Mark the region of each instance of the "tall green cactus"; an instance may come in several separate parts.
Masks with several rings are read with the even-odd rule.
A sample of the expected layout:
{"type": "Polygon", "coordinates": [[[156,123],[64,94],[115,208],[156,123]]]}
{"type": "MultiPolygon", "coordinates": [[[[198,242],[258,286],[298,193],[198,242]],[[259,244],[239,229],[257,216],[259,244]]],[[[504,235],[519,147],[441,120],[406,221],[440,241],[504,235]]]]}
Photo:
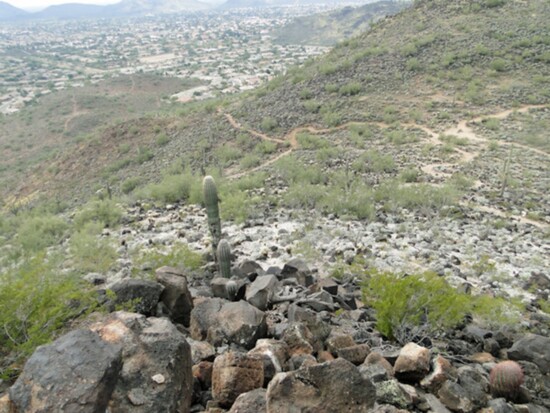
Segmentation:
{"type": "Polygon", "coordinates": [[[219,243],[217,247],[217,254],[219,269],[221,276],[225,278],[231,278],[231,253],[230,246],[227,240],[223,239],[219,243]]]}
{"type": "Polygon", "coordinates": [[[216,184],[212,176],[206,176],[203,180],[203,195],[207,213],[209,230],[212,238],[212,242],[213,254],[216,255],[216,250],[221,237],[221,222],[219,212],[219,201],[216,184]]]}

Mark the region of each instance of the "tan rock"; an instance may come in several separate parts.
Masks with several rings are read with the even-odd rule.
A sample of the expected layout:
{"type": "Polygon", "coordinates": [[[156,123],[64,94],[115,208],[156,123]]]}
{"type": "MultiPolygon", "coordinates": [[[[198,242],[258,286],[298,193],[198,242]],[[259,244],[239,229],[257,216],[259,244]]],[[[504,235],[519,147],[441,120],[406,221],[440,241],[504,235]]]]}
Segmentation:
{"type": "Polygon", "coordinates": [[[430,351],[426,348],[413,343],[407,343],[401,350],[394,366],[394,374],[399,380],[407,382],[417,382],[426,376],[430,368],[430,351]]]}
{"type": "Polygon", "coordinates": [[[263,362],[261,358],[241,353],[231,351],[218,356],[215,360],[213,365],[212,380],[212,394],[214,399],[223,407],[230,407],[240,394],[262,387],[264,379],[264,375],[263,362]]]}
{"type": "Polygon", "coordinates": [[[8,394],[7,394],[0,398],[0,413],[17,413],[16,409],[14,405],[11,401],[8,394]]]}
{"type": "Polygon", "coordinates": [[[422,379],[420,383],[422,387],[431,391],[436,392],[440,388],[443,383],[449,379],[456,379],[457,375],[457,370],[452,365],[449,361],[440,355],[437,355],[432,361],[432,371],[429,375],[422,379]]]}

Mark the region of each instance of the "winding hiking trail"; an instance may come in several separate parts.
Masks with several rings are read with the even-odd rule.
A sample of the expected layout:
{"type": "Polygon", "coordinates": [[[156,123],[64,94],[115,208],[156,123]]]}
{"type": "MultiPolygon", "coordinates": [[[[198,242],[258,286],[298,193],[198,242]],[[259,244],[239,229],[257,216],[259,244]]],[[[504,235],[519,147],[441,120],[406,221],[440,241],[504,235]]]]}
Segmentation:
{"type": "MultiPolygon", "coordinates": [[[[490,141],[486,138],[479,136],[469,124],[479,123],[487,119],[504,119],[514,113],[526,113],[531,109],[546,108],[550,105],[526,105],[519,108],[509,109],[492,114],[461,120],[456,125],[438,133],[426,126],[413,123],[405,123],[400,125],[406,129],[419,129],[428,135],[428,141],[434,145],[443,145],[442,136],[452,136],[468,140],[468,150],[453,148],[455,152],[459,154],[460,158],[453,162],[436,162],[423,165],[420,169],[427,175],[437,179],[450,178],[454,174],[445,170],[469,163],[478,157],[490,141]],[[478,146],[474,148],[471,144],[476,142],[478,146]]],[[[289,149],[276,155],[257,166],[248,170],[228,175],[228,179],[236,179],[261,170],[282,158],[289,155],[295,150],[299,148],[297,137],[298,133],[307,132],[313,134],[326,134],[349,128],[352,124],[368,124],[384,129],[392,126],[383,122],[348,122],[336,127],[319,129],[313,126],[304,126],[296,127],[286,134],[284,138],[275,138],[249,128],[244,127],[229,113],[223,113],[219,107],[218,112],[223,114],[231,126],[236,129],[250,134],[260,139],[280,144],[286,144],[291,145],[289,149]]],[[[520,222],[532,225],[543,229],[550,228],[549,224],[533,220],[517,215],[511,215],[501,210],[491,207],[462,202],[462,204],[479,211],[489,213],[500,217],[516,219],[520,222]]],[[[530,146],[515,142],[503,142],[499,141],[497,145],[515,147],[530,151],[546,157],[550,157],[550,153],[530,146]]],[[[479,181],[475,181],[474,188],[483,184],[479,181]]]]}
{"type": "Polygon", "coordinates": [[[72,111],[68,118],[65,120],[64,125],[63,133],[67,133],[69,125],[71,121],[75,119],[77,117],[86,113],[88,112],[84,110],[79,110],[78,103],[77,103],[75,94],[73,92],[71,100],[72,104],[72,111]]]}

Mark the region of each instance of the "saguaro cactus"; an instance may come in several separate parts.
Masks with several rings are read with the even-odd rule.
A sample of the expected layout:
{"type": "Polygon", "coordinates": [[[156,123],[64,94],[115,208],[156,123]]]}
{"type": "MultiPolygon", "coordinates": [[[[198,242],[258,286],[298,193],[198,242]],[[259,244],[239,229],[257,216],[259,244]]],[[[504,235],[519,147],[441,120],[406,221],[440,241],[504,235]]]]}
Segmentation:
{"type": "Polygon", "coordinates": [[[231,253],[229,244],[227,240],[223,239],[219,243],[217,249],[217,254],[219,269],[221,276],[225,278],[231,278],[231,253]]]}
{"type": "Polygon", "coordinates": [[[216,184],[212,176],[206,176],[203,180],[203,195],[207,213],[209,230],[212,238],[213,253],[216,255],[216,250],[221,237],[221,222],[219,212],[219,201],[216,184]]]}
{"type": "Polygon", "coordinates": [[[493,395],[499,397],[505,397],[507,400],[514,401],[519,394],[521,385],[523,384],[524,378],[523,370],[519,364],[513,361],[507,360],[509,361],[504,361],[497,364],[492,368],[490,375],[490,385],[493,395]]]}

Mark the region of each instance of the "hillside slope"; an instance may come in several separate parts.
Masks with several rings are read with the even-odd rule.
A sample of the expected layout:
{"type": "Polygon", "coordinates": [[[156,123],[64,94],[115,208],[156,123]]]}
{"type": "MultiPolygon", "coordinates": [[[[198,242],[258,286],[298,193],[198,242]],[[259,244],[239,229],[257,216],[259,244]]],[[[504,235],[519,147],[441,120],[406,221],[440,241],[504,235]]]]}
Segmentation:
{"type": "MultiPolygon", "coordinates": [[[[548,181],[543,179],[548,163],[548,144],[544,134],[549,125],[550,78],[547,69],[550,58],[550,6],[543,0],[526,2],[484,0],[479,1],[416,1],[414,7],[377,23],[372,30],[339,45],[325,57],[295,69],[255,91],[226,101],[211,102],[184,110],[179,117],[147,120],[148,130],[139,131],[141,122],[110,127],[94,139],[57,156],[53,164],[38,169],[22,183],[16,196],[24,200],[29,194],[70,193],[75,188],[83,199],[95,192],[90,189],[108,185],[118,192],[127,179],[138,177],[141,185],[160,179],[162,171],[171,165],[186,165],[197,171],[215,168],[235,178],[264,170],[277,174],[279,162],[311,163],[323,152],[326,178],[310,182],[314,191],[320,182],[336,188],[364,183],[377,188],[384,182],[394,183],[407,172],[413,182],[442,184],[463,177],[470,183],[460,197],[464,200],[475,200],[480,208],[491,208],[496,215],[510,213],[527,219],[549,221],[548,181]],[[112,150],[112,141],[124,137],[125,146],[137,138],[141,149],[152,155],[142,162],[124,162],[129,155],[112,150]],[[376,172],[372,166],[360,167],[361,162],[372,165],[379,154],[387,155],[391,167],[376,172]],[[170,140],[163,146],[156,145],[154,134],[166,133],[170,140]],[[86,155],[91,153],[102,162],[90,162],[86,155]],[[336,172],[348,174],[347,185],[336,172]],[[355,165],[354,175],[348,175],[350,165],[355,165]],[[150,129],[162,131],[151,135],[150,129]]],[[[379,195],[375,204],[391,202],[379,195]]],[[[314,207],[330,210],[328,206],[313,203],[314,207]]]]}
{"type": "Polygon", "coordinates": [[[357,7],[348,6],[334,11],[307,16],[297,18],[281,28],[279,28],[274,32],[277,42],[284,44],[301,44],[310,45],[331,46],[342,40],[358,35],[367,30],[372,22],[382,17],[392,15],[411,4],[407,2],[387,1],[381,1],[357,7]]]}

